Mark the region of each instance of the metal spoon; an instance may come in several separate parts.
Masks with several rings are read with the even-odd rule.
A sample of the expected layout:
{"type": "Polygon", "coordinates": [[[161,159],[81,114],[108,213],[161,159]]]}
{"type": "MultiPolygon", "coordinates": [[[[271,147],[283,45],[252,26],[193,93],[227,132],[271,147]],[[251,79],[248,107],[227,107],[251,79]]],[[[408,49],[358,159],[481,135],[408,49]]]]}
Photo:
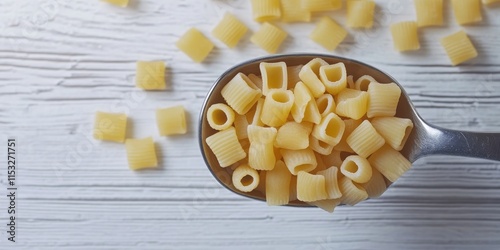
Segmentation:
{"type": "MultiPolygon", "coordinates": [[[[348,73],[356,79],[364,75],[370,75],[380,82],[395,82],[403,91],[399,102],[396,116],[411,119],[414,124],[414,128],[408,138],[405,146],[401,152],[412,163],[422,157],[429,155],[448,155],[472,157],[500,161],[500,133],[481,133],[451,130],[438,127],[427,123],[418,115],[407,94],[398,82],[387,74],[367,64],[354,60],[330,55],[316,54],[291,54],[271,56],[255,59],[237,65],[228,70],[217,79],[208,94],[204,102],[200,113],[199,130],[199,143],[203,157],[208,168],[217,180],[226,188],[240,195],[258,200],[265,201],[265,197],[259,192],[255,191],[248,193],[244,193],[234,188],[231,183],[231,179],[225,170],[220,167],[215,157],[204,141],[207,137],[215,133],[210,127],[206,118],[207,109],[213,104],[224,102],[220,92],[227,82],[240,72],[247,74],[260,74],[259,63],[264,62],[286,62],[288,66],[303,65],[315,58],[319,57],[331,64],[341,62],[345,64],[348,73]]],[[[311,206],[294,200],[290,205],[295,206],[311,206]]]]}

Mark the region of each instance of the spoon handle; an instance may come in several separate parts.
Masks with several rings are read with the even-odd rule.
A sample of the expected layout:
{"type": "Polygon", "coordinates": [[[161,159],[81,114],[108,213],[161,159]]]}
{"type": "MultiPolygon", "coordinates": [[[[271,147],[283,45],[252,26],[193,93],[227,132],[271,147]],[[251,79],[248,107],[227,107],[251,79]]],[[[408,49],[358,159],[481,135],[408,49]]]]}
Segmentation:
{"type": "Polygon", "coordinates": [[[421,155],[430,155],[434,154],[445,155],[462,156],[486,159],[500,161],[500,133],[483,133],[452,130],[429,125],[427,128],[427,150],[422,149],[421,155]]]}

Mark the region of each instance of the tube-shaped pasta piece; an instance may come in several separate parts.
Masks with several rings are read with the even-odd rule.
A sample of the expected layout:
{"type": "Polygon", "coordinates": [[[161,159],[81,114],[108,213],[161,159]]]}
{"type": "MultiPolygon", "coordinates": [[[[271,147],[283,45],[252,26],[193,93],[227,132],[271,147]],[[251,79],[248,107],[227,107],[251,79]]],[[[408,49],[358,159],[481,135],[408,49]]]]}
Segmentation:
{"type": "Polygon", "coordinates": [[[165,73],[165,69],[166,65],[163,61],[137,61],[136,66],[136,87],[146,90],[162,90],[166,89],[165,73]]]}
{"type": "Polygon", "coordinates": [[[384,138],[379,134],[368,120],[364,120],[351,134],[346,141],[351,148],[361,157],[366,158],[383,146],[385,142],[384,138]]]}
{"type": "Polygon", "coordinates": [[[402,22],[391,24],[390,28],[392,36],[394,48],[398,51],[401,52],[405,51],[418,50],[420,47],[417,24],[415,21],[406,21],[402,22]]]}
{"type": "Polygon", "coordinates": [[[290,23],[291,22],[310,22],[311,18],[311,12],[303,8],[301,4],[304,0],[281,0],[281,13],[282,21],[290,23]]]}
{"type": "Polygon", "coordinates": [[[249,74],[248,77],[255,85],[256,86],[261,90],[263,89],[263,84],[262,79],[261,77],[254,74],[249,74]]]}
{"type": "Polygon", "coordinates": [[[230,48],[234,48],[246,33],[248,29],[244,23],[240,21],[237,17],[229,13],[225,13],[222,19],[216,26],[212,31],[212,35],[228,46],[230,48]]]}
{"type": "Polygon", "coordinates": [[[371,76],[369,75],[364,75],[362,76],[356,80],[354,88],[361,91],[367,91],[370,84],[370,83],[374,82],[378,82],[371,76]]]}
{"type": "Polygon", "coordinates": [[[419,27],[432,26],[439,26],[443,25],[443,0],[414,0],[415,9],[416,11],[417,23],[419,27]]]}
{"type": "Polygon", "coordinates": [[[303,171],[299,171],[297,175],[297,196],[298,200],[306,202],[310,202],[327,199],[328,195],[326,191],[326,183],[324,175],[314,175],[303,171]]]}
{"type": "MultiPolygon", "coordinates": [[[[157,125],[159,132],[159,134],[163,136],[168,135],[180,134],[184,134],[187,132],[186,117],[186,112],[183,106],[180,105],[156,110],[156,115],[157,125]]],[[[229,113],[227,119],[229,120],[228,123],[230,123],[226,128],[232,125],[232,120],[234,120],[234,113],[232,118],[230,113],[229,113]]],[[[207,114],[207,118],[210,124],[211,114],[207,114]]],[[[229,112],[233,111],[229,108],[229,112]]]]}
{"type": "Polygon", "coordinates": [[[93,133],[93,137],[98,140],[102,140],[120,142],[124,142],[126,136],[127,116],[126,114],[114,113],[96,112],[95,117],[94,128],[93,133]]]}
{"type": "Polygon", "coordinates": [[[368,195],[365,189],[359,184],[354,182],[350,179],[344,176],[340,178],[339,185],[342,195],[341,199],[341,203],[348,205],[353,206],[362,201],[366,200],[368,197],[368,195]]]}
{"type": "Polygon", "coordinates": [[[314,99],[312,95],[303,82],[298,82],[295,87],[293,91],[294,91],[294,103],[292,107],[291,112],[292,116],[297,123],[301,123],[303,121],[307,107],[310,101],[314,99]]]}
{"type": "Polygon", "coordinates": [[[336,167],[330,167],[326,169],[321,171],[318,171],[317,174],[322,175],[325,177],[325,182],[326,190],[328,194],[328,198],[331,199],[335,199],[339,198],[343,195],[342,194],[340,190],[338,180],[339,180],[338,175],[338,170],[340,170],[336,167]]]}
{"type": "Polygon", "coordinates": [[[273,89],[268,92],[263,105],[262,112],[260,118],[262,122],[266,125],[274,127],[278,127],[282,125],[286,122],[291,110],[294,103],[294,96],[292,91],[289,90],[273,89]]]}
{"type": "Polygon", "coordinates": [[[206,138],[206,142],[209,147],[212,151],[216,157],[221,167],[224,168],[229,166],[233,164],[246,157],[246,154],[238,140],[234,126],[229,128],[218,132],[206,138]]]}
{"type": "Polygon", "coordinates": [[[201,32],[195,28],[190,28],[176,43],[177,48],[184,53],[189,57],[195,62],[199,63],[203,61],[207,57],[214,47],[214,44],[201,32]]]}
{"type": "Polygon", "coordinates": [[[370,28],[373,26],[373,22],[375,9],[375,2],[371,0],[347,0],[347,25],[352,28],[370,28]]]}
{"type": "Polygon", "coordinates": [[[457,65],[474,58],[478,56],[478,52],[470,40],[465,32],[462,30],[460,31],[445,37],[440,40],[441,45],[445,50],[453,66],[457,65]]]}
{"type": "Polygon", "coordinates": [[[320,11],[328,11],[340,9],[342,6],[342,1],[340,0],[305,0],[307,1],[302,1],[302,8],[306,10],[307,11],[315,12],[320,11]]]}
{"type": "Polygon", "coordinates": [[[283,159],[290,172],[294,175],[297,175],[301,171],[309,172],[313,170],[317,167],[317,163],[315,155],[313,150],[309,148],[305,149],[299,150],[293,150],[281,149],[280,151],[283,157],[283,159]]]}
{"type": "Polygon", "coordinates": [[[304,115],[303,121],[307,122],[311,122],[315,124],[319,124],[321,122],[322,118],[315,100],[313,98],[307,105],[305,110],[304,115]]]}
{"type": "Polygon", "coordinates": [[[326,155],[323,156],[322,159],[325,164],[326,165],[331,167],[332,166],[337,166],[335,167],[341,166],[343,161],[342,161],[340,153],[342,152],[336,150],[332,150],[332,151],[330,154],[326,155]]]}
{"type": "Polygon", "coordinates": [[[253,19],[258,22],[264,22],[273,20],[277,19],[281,17],[280,0],[251,0],[253,16],[253,19]]]}
{"type": "Polygon", "coordinates": [[[335,208],[340,204],[341,199],[327,199],[323,200],[320,200],[312,202],[307,202],[310,204],[316,206],[321,209],[330,213],[333,213],[335,208]]]}
{"type": "Polygon", "coordinates": [[[394,182],[406,172],[410,169],[411,163],[399,152],[395,150],[391,147],[387,145],[385,145],[368,158],[371,166],[375,168],[391,182],[394,182]]]}
{"type": "Polygon", "coordinates": [[[353,181],[357,183],[365,183],[369,181],[372,175],[372,168],[369,162],[365,158],[355,155],[351,155],[346,158],[343,162],[340,168],[342,174],[353,181]]]}
{"type": "Polygon", "coordinates": [[[222,96],[229,106],[233,108],[238,114],[242,115],[248,112],[252,107],[259,99],[262,95],[260,89],[245,75],[239,72],[232,80],[227,83],[224,87],[221,92],[222,96]]]}
{"type": "Polygon", "coordinates": [[[288,85],[288,89],[292,89],[295,88],[296,84],[301,81],[299,75],[299,73],[303,65],[298,65],[294,66],[289,66],[287,67],[288,85]]]}
{"type": "Polygon", "coordinates": [[[369,96],[367,92],[351,89],[345,89],[339,93],[337,97],[337,102],[336,113],[340,116],[346,117],[357,120],[361,118],[366,114],[368,106],[369,96]]]}
{"type": "Polygon", "coordinates": [[[321,96],[325,91],[325,87],[319,77],[320,69],[321,66],[327,65],[329,64],[320,58],[315,58],[310,61],[305,65],[304,65],[299,73],[299,76],[302,81],[308,88],[311,92],[314,98],[321,96]]]}
{"type": "Polygon", "coordinates": [[[260,47],[269,53],[272,54],[276,53],[283,42],[287,38],[288,34],[281,29],[267,22],[262,24],[259,30],[252,35],[250,39],[252,43],[260,47]]]}
{"type": "Polygon", "coordinates": [[[387,187],[384,178],[380,172],[376,169],[372,167],[372,176],[370,180],[366,183],[362,184],[363,188],[365,189],[367,193],[369,198],[377,198],[379,197],[386,191],[387,187]]]}
{"type": "Polygon", "coordinates": [[[333,113],[335,111],[336,105],[333,96],[329,94],[324,94],[317,99],[316,98],[316,103],[319,111],[322,117],[324,117],[328,115],[329,113],[333,113]]]}
{"type": "Polygon", "coordinates": [[[143,139],[128,139],[125,141],[125,145],[127,153],[127,157],[130,169],[134,170],[138,170],[146,168],[152,168],[157,167],[158,164],[157,159],[154,141],[153,141],[152,137],[148,137],[143,139]]]}
{"type": "Polygon", "coordinates": [[[385,140],[391,147],[399,151],[403,149],[407,139],[411,132],[413,128],[413,124],[410,119],[395,117],[375,117],[371,122],[373,126],[377,131],[385,140]]]}
{"type": "Polygon", "coordinates": [[[262,113],[262,110],[265,99],[263,98],[259,98],[256,105],[246,114],[247,119],[249,119],[251,124],[259,126],[264,126],[264,122],[263,124],[260,118],[262,113]]]}
{"type": "Polygon", "coordinates": [[[326,91],[331,94],[334,95],[338,94],[342,90],[346,89],[347,85],[347,76],[346,69],[344,63],[340,62],[335,64],[329,65],[325,65],[320,67],[320,78],[326,88],[326,91]]]}
{"type": "Polygon", "coordinates": [[[306,149],[309,145],[309,136],[312,130],[312,123],[298,123],[291,121],[286,123],[278,129],[278,131],[275,142],[274,141],[274,146],[280,148],[294,150],[306,149]]]}
{"type": "Polygon", "coordinates": [[[234,125],[238,139],[240,140],[248,138],[247,129],[249,123],[245,115],[237,115],[235,116],[234,125]]]}
{"type": "Polygon", "coordinates": [[[335,145],[334,149],[338,151],[354,153],[354,150],[347,143],[347,139],[351,134],[363,121],[362,119],[357,120],[351,119],[346,119],[348,120],[344,120],[345,128],[344,133],[341,140],[340,141],[337,145],[335,145]]]}
{"type": "Polygon", "coordinates": [[[348,88],[353,89],[358,89],[355,86],[355,82],[354,82],[352,74],[351,76],[350,74],[347,78],[348,88]]]}
{"type": "Polygon", "coordinates": [[[266,194],[266,187],[267,171],[261,170],[263,171],[258,171],[259,173],[259,183],[255,190],[258,191],[264,195],[265,198],[266,194]]]}
{"type": "Polygon", "coordinates": [[[322,155],[327,155],[331,153],[334,147],[333,145],[327,143],[322,141],[311,135],[309,139],[310,148],[314,151],[322,155]]]}
{"type": "MultiPolygon", "coordinates": [[[[233,125],[233,123],[235,120],[235,115],[233,110],[227,105],[222,103],[218,103],[210,106],[207,112],[207,119],[209,124],[213,129],[218,130],[223,130],[228,128],[233,125]]],[[[174,117],[170,117],[170,119],[176,118],[174,117]]]]}
{"type": "Polygon", "coordinates": [[[272,63],[260,62],[259,66],[262,78],[263,86],[262,91],[263,95],[267,95],[271,89],[276,89],[287,90],[288,79],[287,74],[287,67],[285,62],[278,62],[272,63]]]}
{"type": "Polygon", "coordinates": [[[248,138],[250,142],[250,147],[248,153],[248,162],[249,166],[257,170],[269,170],[273,169],[276,162],[273,145],[277,134],[276,128],[272,127],[261,127],[253,125],[249,125],[247,133],[248,133],[248,138]]]}
{"type": "Polygon", "coordinates": [[[253,169],[247,165],[241,165],[235,169],[232,175],[232,181],[235,188],[243,192],[250,192],[254,190],[258,186],[260,181],[259,174],[255,169],[253,169]]]}
{"type": "Polygon", "coordinates": [[[482,21],[481,6],[481,0],[451,0],[452,7],[456,22],[461,25],[469,24],[478,22],[482,21]]]}
{"type": "Polygon", "coordinates": [[[401,94],[401,90],[399,86],[394,83],[380,83],[372,82],[368,88],[369,101],[367,113],[367,117],[371,118],[379,116],[393,116],[396,114],[397,108],[401,94]]]}
{"type": "Polygon", "coordinates": [[[345,29],[329,17],[324,16],[318,23],[312,32],[309,36],[309,38],[323,47],[328,50],[331,51],[335,50],[338,46],[346,37],[348,33],[345,29]]]}
{"type": "Polygon", "coordinates": [[[330,113],[322,119],[321,123],[314,126],[312,132],[312,136],[322,141],[334,146],[339,143],[343,135],[345,129],[345,125],[342,119],[334,113],[330,113]]]}
{"type": "Polygon", "coordinates": [[[282,161],[277,161],[275,167],[271,170],[266,173],[266,177],[265,181],[266,183],[265,187],[266,193],[266,200],[267,204],[272,206],[288,204],[290,195],[290,188],[291,174],[285,165],[282,161]]]}
{"type": "Polygon", "coordinates": [[[289,202],[297,200],[297,176],[293,175],[291,175],[290,186],[289,198],[289,202]]]}

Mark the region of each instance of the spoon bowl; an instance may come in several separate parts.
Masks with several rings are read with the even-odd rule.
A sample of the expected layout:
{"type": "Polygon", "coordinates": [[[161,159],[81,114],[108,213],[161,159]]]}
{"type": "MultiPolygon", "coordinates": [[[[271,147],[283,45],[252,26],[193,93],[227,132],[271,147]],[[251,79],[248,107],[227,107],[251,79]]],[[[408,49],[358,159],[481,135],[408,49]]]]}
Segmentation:
{"type": "MultiPolygon", "coordinates": [[[[212,104],[224,102],[221,93],[222,88],[239,72],[260,75],[259,63],[264,62],[285,62],[288,66],[303,65],[315,58],[320,58],[331,64],[343,62],[349,75],[351,75],[356,79],[364,75],[369,75],[379,82],[384,83],[394,82],[400,87],[402,92],[397,109],[396,117],[407,118],[413,121],[414,127],[401,153],[412,163],[423,156],[439,154],[472,157],[500,161],[500,133],[481,133],[451,130],[438,127],[427,123],[420,117],[404,89],[394,78],[373,66],[354,60],[331,55],[317,54],[290,54],[286,55],[278,55],[259,58],[241,63],[224,72],[215,82],[208,94],[202,106],[199,118],[199,144],[203,157],[208,168],[216,179],[226,188],[237,194],[250,198],[265,201],[265,197],[260,192],[256,191],[245,193],[238,190],[232,185],[230,176],[225,169],[221,168],[215,156],[205,142],[205,139],[216,132],[208,124],[206,115],[208,109],[212,104]]],[[[312,206],[299,201],[293,201],[288,205],[295,206],[312,206]]]]}

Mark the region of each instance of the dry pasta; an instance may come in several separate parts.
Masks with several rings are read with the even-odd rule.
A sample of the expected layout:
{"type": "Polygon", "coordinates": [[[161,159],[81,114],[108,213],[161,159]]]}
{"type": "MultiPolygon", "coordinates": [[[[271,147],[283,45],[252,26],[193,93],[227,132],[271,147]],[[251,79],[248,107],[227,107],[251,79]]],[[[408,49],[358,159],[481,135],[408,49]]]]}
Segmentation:
{"type": "Polygon", "coordinates": [[[347,88],[347,76],[346,69],[344,63],[338,63],[330,65],[325,65],[320,67],[320,78],[326,88],[327,92],[333,95],[335,95],[347,88]]]}
{"type": "Polygon", "coordinates": [[[418,34],[417,23],[413,21],[407,21],[403,22],[395,23],[390,26],[394,46],[396,50],[401,52],[405,51],[418,50],[420,47],[419,38],[418,34]]]}
{"type": "Polygon", "coordinates": [[[273,20],[277,19],[281,17],[280,0],[251,0],[253,16],[254,20],[258,22],[264,22],[273,20]]]}
{"type": "Polygon", "coordinates": [[[218,132],[206,138],[206,142],[209,147],[218,160],[220,166],[223,168],[227,167],[245,158],[246,154],[238,140],[234,126],[229,128],[218,132]]]}
{"type": "Polygon", "coordinates": [[[309,103],[314,100],[312,95],[307,88],[303,82],[298,82],[295,87],[294,90],[294,103],[292,107],[291,112],[293,118],[297,123],[301,123],[303,120],[309,103]]]}
{"type": "Polygon", "coordinates": [[[301,171],[309,172],[313,170],[317,167],[317,163],[315,155],[312,149],[307,148],[302,150],[293,150],[281,149],[280,151],[283,157],[284,162],[289,170],[293,175],[297,175],[301,171]]]}
{"type": "Polygon", "coordinates": [[[136,66],[136,87],[146,90],[161,90],[166,89],[165,72],[165,63],[161,61],[137,61],[136,66]]]}
{"type": "Polygon", "coordinates": [[[335,22],[335,21],[328,17],[323,17],[318,23],[310,35],[309,38],[326,49],[330,51],[335,50],[338,46],[346,37],[348,33],[344,28],[335,22]]]}
{"type": "Polygon", "coordinates": [[[320,11],[328,11],[340,9],[342,6],[342,1],[340,0],[308,0],[304,1],[305,0],[301,1],[302,5],[300,6],[307,11],[315,12],[320,11]]]}
{"type": "Polygon", "coordinates": [[[481,0],[451,0],[452,7],[456,22],[461,25],[469,24],[478,22],[482,21],[481,4],[481,0]]]}
{"type": "Polygon", "coordinates": [[[265,100],[264,98],[260,98],[257,102],[253,109],[250,110],[247,114],[247,119],[249,119],[251,120],[251,124],[260,126],[264,126],[264,124],[260,119],[264,102],[265,100]]]}
{"type": "Polygon", "coordinates": [[[261,74],[262,80],[262,91],[263,95],[267,95],[271,89],[276,89],[287,90],[288,81],[287,72],[287,67],[286,63],[282,62],[270,63],[262,62],[259,66],[261,74]]]}
{"type": "Polygon", "coordinates": [[[371,118],[379,116],[393,116],[396,114],[397,108],[401,94],[401,89],[394,83],[382,83],[372,82],[368,87],[369,103],[367,113],[367,117],[371,118]]]}
{"type": "Polygon", "coordinates": [[[248,29],[244,23],[240,21],[237,17],[229,13],[225,13],[222,19],[216,26],[212,31],[213,36],[218,39],[230,48],[234,48],[239,42],[243,36],[247,33],[248,29]]]}
{"type": "MultiPolygon", "coordinates": [[[[186,116],[186,112],[183,106],[179,105],[180,106],[175,106],[156,110],[156,117],[159,134],[163,136],[167,135],[182,134],[187,134],[186,116]]],[[[224,128],[230,127],[232,123],[231,119],[235,120],[234,119],[234,113],[232,119],[229,113],[227,119],[231,123],[224,128]]],[[[221,104],[229,108],[228,112],[232,112],[232,110],[224,104],[221,104]]]]}
{"type": "Polygon", "coordinates": [[[260,119],[266,125],[271,126],[278,127],[282,125],[286,122],[292,108],[294,101],[294,96],[292,91],[289,90],[273,89],[268,92],[264,102],[260,119]]]}
{"type": "Polygon", "coordinates": [[[354,82],[352,74],[351,76],[350,74],[347,78],[348,87],[352,89],[358,89],[355,86],[355,82],[354,82]]]}
{"type": "Polygon", "coordinates": [[[415,9],[416,11],[417,23],[419,27],[432,26],[439,26],[443,25],[443,0],[414,0],[415,9]]]}
{"type": "Polygon", "coordinates": [[[126,135],[127,119],[127,115],[125,114],[116,113],[96,112],[94,125],[93,136],[95,139],[100,140],[120,142],[124,142],[126,135]]]}
{"type": "Polygon", "coordinates": [[[351,155],[346,158],[343,162],[340,168],[342,174],[346,177],[357,183],[366,183],[371,179],[372,175],[372,169],[369,163],[365,158],[355,155],[351,155]]]}
{"type": "Polygon", "coordinates": [[[308,88],[311,92],[314,98],[321,96],[326,90],[324,85],[320,79],[319,76],[320,67],[329,64],[323,60],[319,58],[315,58],[302,67],[299,73],[299,76],[302,81],[308,88]]]}
{"type": "Polygon", "coordinates": [[[232,182],[235,188],[243,192],[250,192],[257,188],[259,184],[260,180],[258,172],[247,165],[241,165],[235,169],[232,175],[232,182]]]}
{"type": "Polygon", "coordinates": [[[366,75],[364,75],[359,78],[358,78],[354,84],[354,88],[361,91],[367,91],[369,86],[372,82],[377,82],[372,76],[366,75]]]}
{"type": "Polygon", "coordinates": [[[458,32],[457,32],[445,37],[440,40],[441,45],[443,46],[453,66],[457,65],[474,58],[477,57],[478,53],[474,46],[465,32],[463,30],[458,32]]]}
{"type": "Polygon", "coordinates": [[[307,122],[311,122],[315,124],[319,124],[320,123],[322,118],[318,108],[315,100],[313,98],[307,105],[305,110],[304,115],[303,121],[307,122]]]}
{"type": "Polygon", "coordinates": [[[190,28],[176,43],[177,48],[184,53],[189,57],[195,62],[200,62],[204,61],[206,57],[207,57],[214,47],[214,44],[204,35],[199,30],[195,28],[190,28]]]}
{"type": "Polygon", "coordinates": [[[336,113],[341,116],[357,120],[361,118],[366,114],[368,106],[369,96],[367,92],[351,89],[345,89],[338,94],[337,99],[336,113]]]}
{"type": "Polygon", "coordinates": [[[385,142],[384,138],[378,133],[368,120],[365,120],[356,128],[346,140],[349,146],[353,149],[355,153],[362,157],[366,158],[383,146],[385,142]]]}
{"type": "Polygon", "coordinates": [[[372,167],[372,175],[370,180],[366,183],[362,184],[363,188],[365,189],[367,193],[369,198],[377,198],[379,197],[386,191],[387,187],[384,178],[380,172],[376,169],[372,167]]]}
{"type": "Polygon", "coordinates": [[[275,147],[280,148],[294,150],[306,149],[309,145],[309,136],[312,130],[312,123],[298,123],[291,121],[286,123],[278,129],[277,135],[274,144],[275,147]]]}
{"type": "Polygon", "coordinates": [[[342,194],[339,187],[338,168],[336,167],[330,167],[326,169],[321,171],[318,171],[317,174],[322,175],[325,177],[325,183],[326,189],[328,196],[329,199],[336,199],[341,198],[342,194]]]}
{"type": "Polygon", "coordinates": [[[276,53],[281,45],[288,35],[286,32],[275,26],[271,24],[266,22],[267,23],[262,24],[259,30],[252,35],[250,39],[252,43],[253,43],[260,47],[269,53],[272,54],[276,53]]]}
{"type": "Polygon", "coordinates": [[[276,128],[272,127],[261,127],[253,125],[249,125],[247,130],[248,136],[250,143],[250,147],[248,151],[248,163],[253,169],[260,170],[269,170],[273,169],[276,162],[276,158],[274,154],[274,149],[273,145],[277,134],[276,128]]]}
{"type": "Polygon", "coordinates": [[[335,110],[336,106],[335,101],[332,95],[330,94],[324,94],[315,100],[319,111],[322,117],[324,117],[330,113],[333,113],[335,110]]]}
{"type": "Polygon", "coordinates": [[[287,22],[310,22],[311,18],[311,12],[304,9],[301,4],[304,0],[281,0],[281,13],[282,21],[287,22]]]}
{"type": "Polygon", "coordinates": [[[375,2],[371,0],[347,0],[347,25],[352,28],[371,28],[373,25],[374,14],[375,8],[375,2]]]}
{"type": "Polygon", "coordinates": [[[267,172],[265,181],[265,185],[266,201],[268,205],[283,205],[288,204],[290,196],[290,184],[292,176],[288,170],[284,162],[280,161],[277,161],[275,167],[271,170],[267,172]]]}
{"type": "Polygon", "coordinates": [[[339,186],[342,194],[341,201],[341,203],[348,205],[354,206],[356,204],[367,199],[368,195],[365,189],[359,184],[354,182],[350,179],[346,177],[341,177],[339,182],[339,186]]]}
{"type": "Polygon", "coordinates": [[[385,140],[391,147],[399,151],[402,150],[413,128],[413,123],[410,119],[394,117],[375,117],[371,122],[373,126],[377,131],[385,140]]]}
{"type": "Polygon", "coordinates": [[[339,143],[341,139],[345,129],[345,125],[342,119],[334,113],[330,113],[322,119],[321,123],[314,126],[312,132],[312,136],[322,141],[334,146],[339,143]]]}
{"type": "Polygon", "coordinates": [[[247,113],[258,100],[262,96],[261,92],[249,78],[242,73],[238,73],[232,80],[227,83],[224,87],[221,92],[222,96],[229,106],[240,115],[247,113]]]}
{"type": "MultiPolygon", "coordinates": [[[[223,130],[228,128],[233,125],[233,123],[235,120],[235,115],[233,110],[227,105],[222,103],[218,103],[210,106],[207,112],[207,119],[209,124],[213,129],[218,130],[223,130]]],[[[174,119],[177,117],[172,116],[168,118],[170,119],[174,119]]]]}
{"type": "Polygon", "coordinates": [[[314,151],[322,155],[327,155],[331,153],[334,147],[333,145],[327,143],[322,141],[311,135],[309,139],[309,147],[314,151]]]}
{"type": "Polygon", "coordinates": [[[368,159],[372,167],[376,168],[381,174],[385,176],[389,181],[394,182],[404,174],[411,167],[411,163],[399,152],[395,150],[391,147],[387,145],[385,145],[377,151],[368,159]]]}
{"type": "Polygon", "coordinates": [[[322,175],[315,175],[302,171],[297,174],[297,198],[301,201],[310,202],[327,199],[329,194],[326,192],[325,177],[322,175]]]}
{"type": "Polygon", "coordinates": [[[154,142],[151,136],[143,139],[126,139],[125,144],[127,155],[127,157],[130,169],[134,170],[138,170],[146,168],[154,168],[158,165],[155,148],[154,142]]]}

